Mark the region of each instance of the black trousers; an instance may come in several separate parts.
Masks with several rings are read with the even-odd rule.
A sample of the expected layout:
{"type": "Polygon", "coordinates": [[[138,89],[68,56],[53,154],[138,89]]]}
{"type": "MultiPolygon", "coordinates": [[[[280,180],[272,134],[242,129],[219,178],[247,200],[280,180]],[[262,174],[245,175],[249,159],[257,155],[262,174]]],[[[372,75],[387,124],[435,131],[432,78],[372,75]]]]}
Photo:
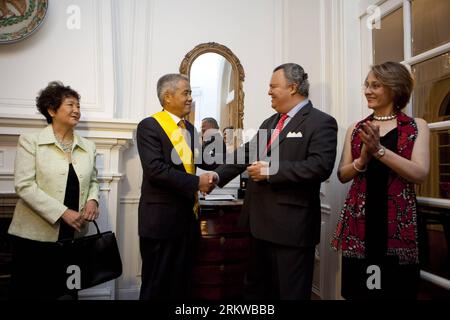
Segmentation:
{"type": "Polygon", "coordinates": [[[67,275],[61,263],[60,251],[57,250],[55,243],[35,241],[15,236],[11,236],[13,253],[12,260],[12,270],[10,290],[9,295],[10,299],[45,300],[65,299],[64,296],[70,294],[66,286],[66,279],[67,275]]]}
{"type": "Polygon", "coordinates": [[[245,296],[246,300],[267,299],[298,300],[308,300],[311,298],[314,262],[315,247],[294,247],[281,245],[258,239],[252,237],[250,249],[249,264],[247,273],[245,279],[245,296]]]}
{"type": "Polygon", "coordinates": [[[195,260],[200,237],[200,230],[198,220],[193,220],[189,228],[186,233],[179,237],[166,239],[155,239],[144,237],[140,237],[140,249],[142,261],[142,272],[141,270],[142,281],[140,293],[140,300],[162,300],[185,299],[191,296],[191,288],[192,270],[195,260]]]}

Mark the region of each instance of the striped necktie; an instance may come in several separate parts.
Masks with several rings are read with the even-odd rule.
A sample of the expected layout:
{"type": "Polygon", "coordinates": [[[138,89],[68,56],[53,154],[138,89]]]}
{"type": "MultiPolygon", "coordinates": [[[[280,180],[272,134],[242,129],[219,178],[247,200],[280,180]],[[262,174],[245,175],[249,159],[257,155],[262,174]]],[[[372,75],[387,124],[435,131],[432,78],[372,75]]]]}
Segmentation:
{"type": "Polygon", "coordinates": [[[266,149],[267,151],[275,140],[276,140],[280,133],[283,128],[285,122],[288,117],[288,115],[286,114],[282,114],[276,126],[275,130],[274,130],[270,139],[267,145],[266,149]]]}

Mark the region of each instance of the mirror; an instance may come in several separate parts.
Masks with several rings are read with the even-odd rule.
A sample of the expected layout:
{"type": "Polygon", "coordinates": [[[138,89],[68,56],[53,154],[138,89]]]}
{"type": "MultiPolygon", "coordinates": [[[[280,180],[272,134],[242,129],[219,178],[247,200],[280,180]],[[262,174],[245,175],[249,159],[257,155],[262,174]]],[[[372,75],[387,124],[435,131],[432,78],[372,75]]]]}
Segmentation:
{"type": "Polygon", "coordinates": [[[209,52],[201,55],[192,63],[190,74],[190,80],[192,91],[193,100],[195,101],[195,123],[200,124],[201,120],[208,117],[211,117],[217,120],[221,127],[231,125],[226,113],[228,104],[233,102],[234,98],[234,89],[232,85],[232,73],[231,64],[222,56],[215,53],[209,52]],[[222,124],[220,119],[225,119],[222,124]]]}
{"type": "Polygon", "coordinates": [[[197,129],[201,128],[201,121],[205,118],[211,117],[217,120],[222,135],[225,133],[227,140],[230,136],[230,126],[233,130],[233,149],[240,145],[242,141],[241,132],[243,128],[244,102],[243,83],[245,76],[243,68],[239,60],[229,48],[217,43],[212,42],[198,45],[194,49],[187,53],[180,66],[180,73],[188,75],[191,81],[192,96],[194,101],[191,112],[187,117],[189,121],[195,125],[197,129]]]}

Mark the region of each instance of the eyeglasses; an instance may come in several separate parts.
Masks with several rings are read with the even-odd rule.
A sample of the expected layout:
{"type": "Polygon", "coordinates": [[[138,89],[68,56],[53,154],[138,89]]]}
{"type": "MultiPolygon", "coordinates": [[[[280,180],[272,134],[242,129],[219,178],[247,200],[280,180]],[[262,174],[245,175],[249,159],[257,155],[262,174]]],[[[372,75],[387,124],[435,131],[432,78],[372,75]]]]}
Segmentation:
{"type": "Polygon", "coordinates": [[[364,83],[362,86],[362,90],[365,91],[365,90],[370,89],[371,91],[375,91],[379,89],[384,86],[382,84],[377,82],[372,82],[374,83],[364,83]]]}

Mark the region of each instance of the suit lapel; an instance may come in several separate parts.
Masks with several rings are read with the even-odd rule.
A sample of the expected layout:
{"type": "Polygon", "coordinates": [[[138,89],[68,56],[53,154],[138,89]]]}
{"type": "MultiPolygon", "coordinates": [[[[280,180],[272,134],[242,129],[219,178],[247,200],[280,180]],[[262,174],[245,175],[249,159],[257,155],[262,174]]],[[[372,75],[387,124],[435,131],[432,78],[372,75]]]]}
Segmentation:
{"type": "Polygon", "coordinates": [[[185,123],[186,129],[189,134],[189,141],[186,141],[186,142],[192,151],[194,148],[193,142],[195,137],[194,128],[192,124],[186,120],[185,119],[185,123]]]}
{"type": "Polygon", "coordinates": [[[200,138],[195,128],[190,122],[186,121],[186,127],[190,135],[190,141],[187,142],[192,152],[194,158],[194,162],[195,164],[197,157],[202,156],[201,153],[202,151],[200,138]]]}
{"type": "Polygon", "coordinates": [[[265,131],[265,135],[261,132],[262,133],[258,133],[258,150],[259,150],[259,146],[263,146],[264,149],[259,151],[262,152],[264,150],[268,143],[279,119],[279,115],[278,114],[274,114],[274,115],[270,117],[266,124],[260,127],[259,130],[264,131],[265,131]],[[265,141],[260,141],[263,140],[265,141]]]}
{"type": "Polygon", "coordinates": [[[300,126],[307,118],[312,108],[312,106],[311,102],[309,102],[293,117],[282,131],[280,132],[278,145],[280,145],[284,140],[289,132],[297,132],[300,126]]]}
{"type": "MultiPolygon", "coordinates": [[[[279,114],[276,114],[271,121],[268,122],[268,127],[264,129],[270,130],[274,130],[275,129],[280,117],[279,118],[279,114]]],[[[269,136],[270,138],[271,133],[270,131],[269,136]]]]}

